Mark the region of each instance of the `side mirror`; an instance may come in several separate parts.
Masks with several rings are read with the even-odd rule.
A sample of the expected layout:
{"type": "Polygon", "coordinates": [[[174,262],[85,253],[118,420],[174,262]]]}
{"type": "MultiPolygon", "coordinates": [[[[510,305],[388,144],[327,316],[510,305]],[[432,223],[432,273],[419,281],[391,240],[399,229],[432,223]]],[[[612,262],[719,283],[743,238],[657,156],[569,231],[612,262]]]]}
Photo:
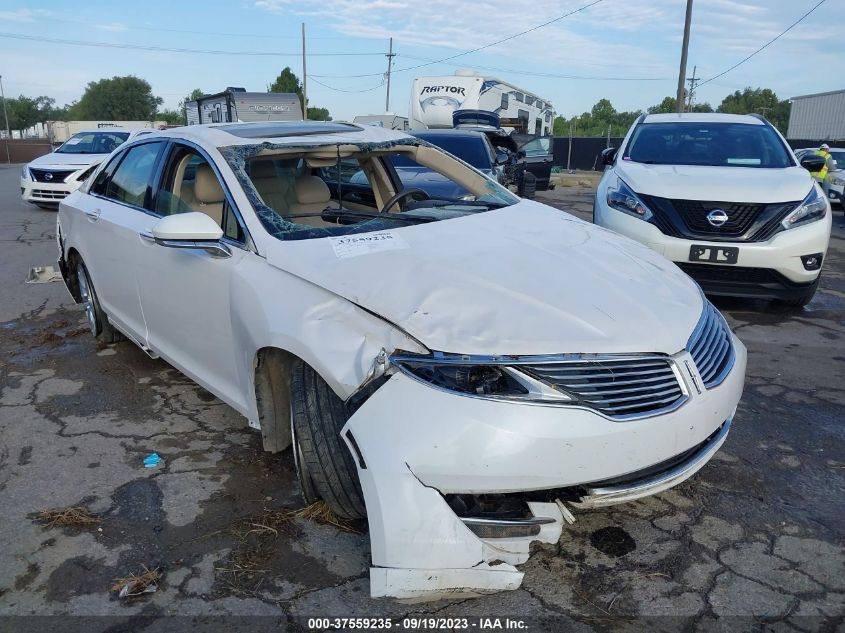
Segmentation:
{"type": "Polygon", "coordinates": [[[158,221],[152,228],[152,237],[156,244],[171,248],[202,250],[215,257],[231,257],[231,252],[226,245],[220,242],[223,232],[220,226],[209,216],[200,212],[190,212],[167,216],[158,221]]]}
{"type": "Polygon", "coordinates": [[[807,154],[800,159],[800,166],[811,172],[817,172],[822,170],[826,164],[826,159],[822,156],[814,154],[807,154]]]}
{"type": "Polygon", "coordinates": [[[509,154],[506,152],[496,152],[496,164],[501,165],[507,163],[509,159],[509,154]]]}
{"type": "Polygon", "coordinates": [[[617,148],[609,147],[601,152],[602,165],[611,165],[615,162],[617,152],[617,148]]]}

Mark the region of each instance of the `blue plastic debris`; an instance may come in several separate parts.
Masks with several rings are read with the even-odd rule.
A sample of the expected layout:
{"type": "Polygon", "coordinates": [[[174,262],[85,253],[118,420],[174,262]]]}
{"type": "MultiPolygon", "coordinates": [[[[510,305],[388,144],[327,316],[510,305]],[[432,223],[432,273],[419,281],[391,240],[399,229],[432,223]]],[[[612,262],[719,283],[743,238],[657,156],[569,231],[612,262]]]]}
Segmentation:
{"type": "Polygon", "coordinates": [[[143,460],[144,468],[153,468],[161,461],[161,457],[156,453],[152,453],[143,460]]]}

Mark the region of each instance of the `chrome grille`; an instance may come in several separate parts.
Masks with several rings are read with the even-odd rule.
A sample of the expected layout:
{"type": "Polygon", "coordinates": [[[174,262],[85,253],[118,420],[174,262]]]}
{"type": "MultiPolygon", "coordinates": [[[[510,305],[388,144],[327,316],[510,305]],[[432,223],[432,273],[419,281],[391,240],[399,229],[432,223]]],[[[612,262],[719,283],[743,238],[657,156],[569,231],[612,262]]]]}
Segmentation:
{"type": "Polygon", "coordinates": [[[717,386],[724,380],[734,363],[734,350],[729,329],[723,317],[719,312],[709,301],[705,301],[705,306],[701,317],[686,346],[687,351],[691,354],[705,387],[710,388],[717,386]]]}
{"type": "Polygon", "coordinates": [[[63,183],[71,174],[75,173],[76,169],[68,170],[55,170],[30,168],[29,170],[34,180],[38,182],[42,182],[63,183]]]}
{"type": "Polygon", "coordinates": [[[580,358],[531,364],[518,364],[517,368],[540,380],[564,391],[577,400],[573,403],[594,409],[614,419],[627,419],[658,414],[679,407],[687,398],[675,372],[673,363],[664,356],[651,355],[647,356],[611,356],[592,359],[580,358]]]}

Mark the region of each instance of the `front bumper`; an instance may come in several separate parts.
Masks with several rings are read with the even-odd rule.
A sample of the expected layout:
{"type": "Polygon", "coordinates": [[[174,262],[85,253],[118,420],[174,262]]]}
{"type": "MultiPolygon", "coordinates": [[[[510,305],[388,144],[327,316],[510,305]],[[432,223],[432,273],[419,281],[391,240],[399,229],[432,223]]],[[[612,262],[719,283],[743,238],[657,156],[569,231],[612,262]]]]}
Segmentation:
{"type": "Polygon", "coordinates": [[[71,180],[74,176],[70,176],[67,182],[54,183],[40,182],[23,178],[20,179],[21,196],[23,200],[30,203],[46,205],[57,205],[72,192],[77,190],[83,183],[79,181],[71,180]]]}
{"type": "MultiPolygon", "coordinates": [[[[592,490],[581,500],[585,508],[625,501],[661,491],[685,479],[703,466],[725,439],[717,433],[732,418],[743,388],[746,359],[745,347],[733,336],[736,355],[733,369],[721,385],[698,393],[692,379],[683,371],[689,398],[680,408],[662,415],[624,422],[611,420],[589,409],[491,401],[443,392],[397,373],[375,392],[348,421],[341,433],[352,449],[352,438],[363,458],[358,465],[369,520],[372,556],[371,591],[373,596],[432,597],[457,591],[494,591],[518,587],[522,574],[513,566],[527,561],[531,541],[557,542],[562,528],[564,511],[552,500],[533,500],[528,504],[534,517],[555,519],[532,537],[480,538],[451,508],[443,495],[516,494],[570,488],[592,490]],[[696,448],[678,472],[650,472],[645,479],[629,480],[642,471],[696,448]],[[612,491],[595,483],[610,480],[620,482],[612,491]]],[[[695,365],[686,351],[672,357],[682,367],[695,365]]]]}
{"type": "MultiPolygon", "coordinates": [[[[610,208],[599,199],[596,208],[596,223],[642,243],[678,264],[688,264],[691,244],[716,247],[723,246],[739,247],[738,263],[728,266],[696,262],[696,266],[730,268],[740,272],[733,273],[740,285],[731,290],[727,289],[715,279],[709,280],[706,275],[701,275],[703,289],[708,292],[707,283],[712,281],[710,293],[737,296],[768,296],[773,293],[753,293],[752,288],[769,282],[754,279],[754,273],[746,273],[750,270],[772,270],[786,282],[782,284],[787,296],[793,290],[799,294],[818,278],[820,270],[806,271],[802,263],[801,256],[819,253],[826,254],[831,232],[832,214],[828,212],[825,218],[807,225],[780,232],[765,242],[712,242],[677,238],[665,235],[654,225],[610,208]]],[[[790,298],[780,294],[769,298],[790,298]]]]}

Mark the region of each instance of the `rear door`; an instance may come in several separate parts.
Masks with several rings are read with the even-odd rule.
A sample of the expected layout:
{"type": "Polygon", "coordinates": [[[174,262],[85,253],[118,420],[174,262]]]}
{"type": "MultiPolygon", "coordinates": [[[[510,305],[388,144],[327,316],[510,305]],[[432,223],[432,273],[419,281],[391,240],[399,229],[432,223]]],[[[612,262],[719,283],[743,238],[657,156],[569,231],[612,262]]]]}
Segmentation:
{"type": "Polygon", "coordinates": [[[110,321],[140,344],[146,341],[146,328],[135,277],[135,263],[143,246],[140,234],[148,230],[154,220],[151,208],[151,194],[165,141],[152,141],[131,146],[114,157],[93,184],[89,193],[80,199],[84,218],[84,229],[79,231],[79,249],[101,303],[110,321]]]}
{"type": "Polygon", "coordinates": [[[526,154],[524,159],[526,166],[526,170],[533,174],[536,179],[536,190],[544,190],[548,189],[553,161],[553,137],[547,136],[533,139],[519,148],[526,154]]]}

